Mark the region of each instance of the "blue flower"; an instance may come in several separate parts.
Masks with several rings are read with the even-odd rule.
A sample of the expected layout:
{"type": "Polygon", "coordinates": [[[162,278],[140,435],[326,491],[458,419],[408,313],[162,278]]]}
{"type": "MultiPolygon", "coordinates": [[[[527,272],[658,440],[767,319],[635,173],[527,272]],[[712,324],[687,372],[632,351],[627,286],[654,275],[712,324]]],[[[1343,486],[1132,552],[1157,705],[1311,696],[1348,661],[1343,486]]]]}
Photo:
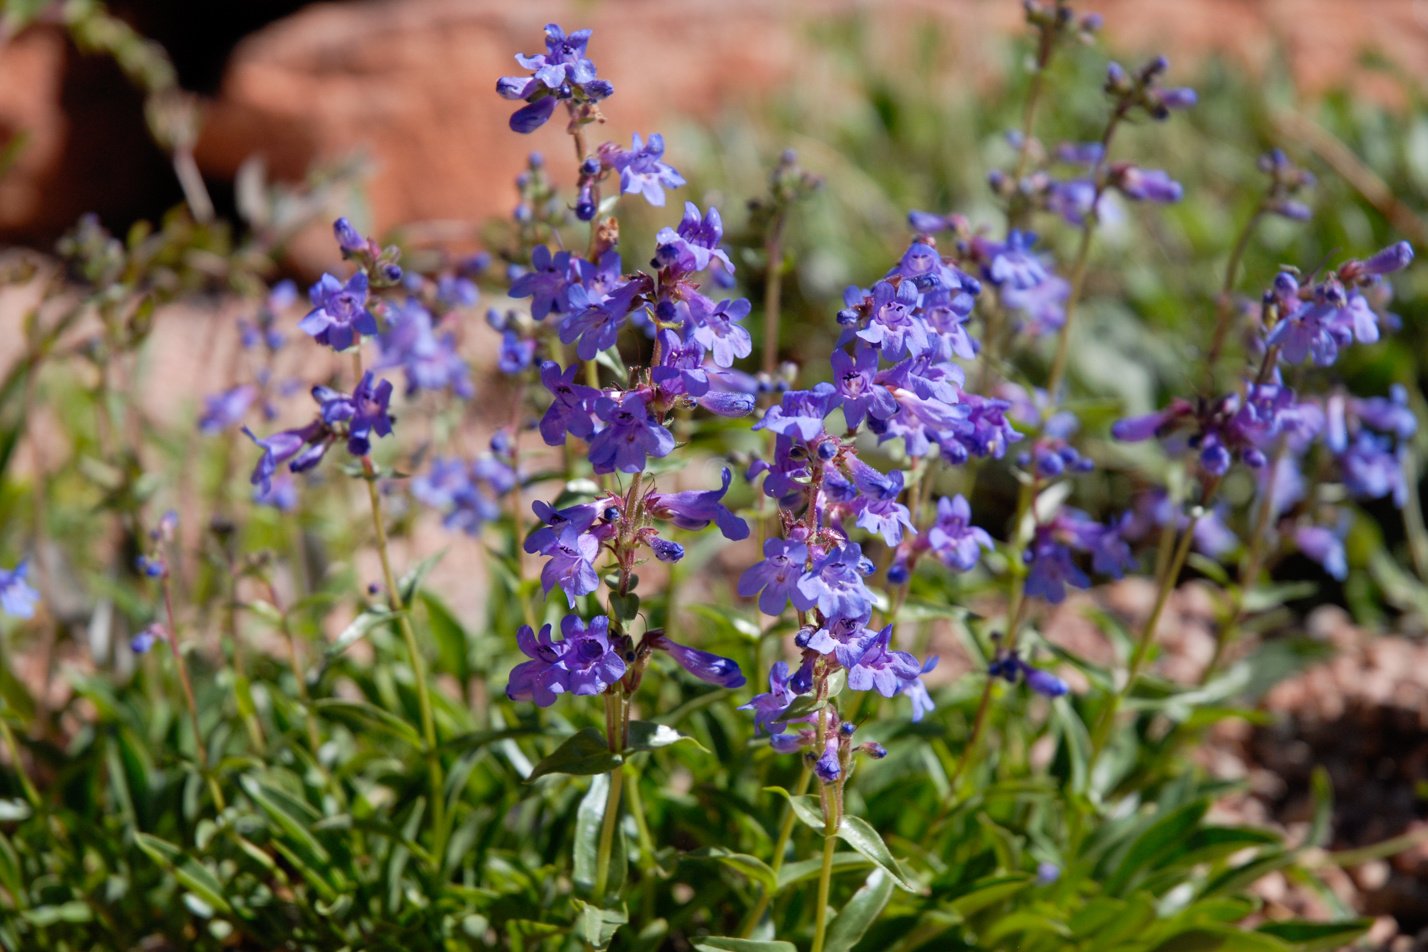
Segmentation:
{"type": "Polygon", "coordinates": [[[673,435],[649,413],[645,396],[640,391],[632,390],[624,394],[617,400],[602,396],[595,401],[595,413],[608,425],[596,434],[589,447],[589,459],[596,474],[618,471],[634,474],[643,471],[649,457],[663,457],[673,450],[675,443],[673,435]]]}
{"type": "Polygon", "coordinates": [[[763,733],[777,735],[782,733],[785,722],[780,717],[799,695],[792,685],[787,663],[780,659],[771,668],[769,674],[769,691],[756,695],[748,702],[737,709],[742,710],[754,710],[756,730],[763,733]]]}
{"type": "Polygon", "coordinates": [[[545,624],[537,635],[530,626],[521,626],[517,634],[517,644],[529,660],[516,666],[509,675],[506,695],[512,701],[530,700],[542,708],[552,705],[559,694],[566,692],[567,686],[562,659],[567,646],[564,642],[556,643],[551,640],[551,625],[545,624]]]}
{"type": "Polygon", "coordinates": [[[27,581],[28,565],[26,560],[22,560],[11,570],[0,569],[0,608],[6,613],[15,617],[27,619],[32,617],[39,599],[38,593],[27,581]]]}
{"type": "Polygon", "coordinates": [[[242,421],[257,394],[256,389],[250,385],[240,385],[207,397],[205,411],[199,421],[199,430],[206,434],[216,433],[229,428],[242,421]]]}
{"type": "Polygon", "coordinates": [[[541,366],[540,375],[542,383],[554,398],[542,417],[538,428],[547,445],[556,446],[564,444],[567,434],[583,439],[589,439],[595,432],[593,417],[595,402],[602,397],[601,390],[575,383],[575,377],[580,371],[580,364],[572,363],[564,372],[554,361],[544,361],[541,366]]]}
{"type": "Polygon", "coordinates": [[[713,523],[717,524],[722,534],[731,541],[738,541],[748,537],[749,528],[746,522],[732,513],[722,502],[731,484],[732,474],[727,467],[723,469],[721,489],[717,490],[699,491],[685,491],[674,493],[650,493],[645,500],[646,511],[657,518],[668,520],[683,529],[699,530],[713,523]]]}
{"type": "Polygon", "coordinates": [[[991,551],[994,547],[991,537],[985,530],[970,524],[970,505],[961,494],[951,498],[943,497],[938,502],[936,520],[926,533],[927,544],[940,560],[950,568],[963,572],[970,571],[979,559],[981,550],[991,551]]]}
{"type": "Polygon", "coordinates": [[[496,89],[499,95],[508,100],[524,100],[528,104],[511,115],[509,122],[510,128],[517,133],[530,133],[544,124],[553,112],[557,101],[584,103],[598,102],[613,94],[613,87],[606,81],[598,79],[596,67],[584,54],[592,31],[580,30],[568,35],[556,24],[548,24],[545,29],[546,52],[540,55],[516,55],[517,64],[531,71],[530,77],[510,76],[499,78],[496,89]]]}
{"type": "Polygon", "coordinates": [[[410,395],[422,390],[433,391],[449,389],[455,395],[466,398],[474,394],[467,363],[458,356],[455,335],[449,332],[438,337],[434,330],[434,321],[431,313],[416,300],[410,299],[403,305],[393,308],[387,329],[377,339],[382,354],[373,369],[382,370],[402,367],[406,378],[406,393],[410,395]]]}
{"type": "Polygon", "coordinates": [[[594,565],[600,549],[600,541],[595,535],[583,531],[574,524],[567,524],[556,531],[554,541],[538,551],[549,558],[542,570],[541,577],[543,591],[547,593],[558,584],[566,593],[570,606],[574,607],[577,597],[593,592],[599,587],[599,578],[594,565]]]}
{"type": "Polygon", "coordinates": [[[310,290],[309,295],[313,308],[300,322],[299,327],[321,344],[327,345],[340,352],[353,345],[359,335],[370,336],[378,334],[379,329],[375,316],[367,309],[368,279],[365,272],[357,271],[344,286],[333,275],[325,274],[310,290]]]}
{"type": "Polygon", "coordinates": [[[840,547],[832,548],[815,560],[813,566],[800,579],[792,595],[794,607],[804,612],[816,606],[827,619],[844,618],[866,621],[871,612],[872,601],[863,579],[874,571],[871,561],[863,556],[860,545],[849,542],[840,547]]]}
{"type": "Polygon", "coordinates": [[[533,319],[540,321],[552,312],[565,313],[568,308],[569,290],[574,281],[572,276],[571,255],[568,251],[559,251],[553,254],[546,245],[538,245],[532,252],[531,268],[512,281],[509,293],[512,298],[531,298],[531,311],[533,319]]]}
{"type": "Polygon", "coordinates": [[[716,366],[730,368],[737,359],[749,356],[753,348],[750,333],[739,324],[750,314],[751,306],[747,299],[724,300],[711,308],[711,302],[701,295],[692,294],[686,303],[693,324],[692,339],[711,352],[716,366]]]}
{"type": "Polygon", "coordinates": [[[687,183],[679,172],[662,161],[664,142],[660,133],[652,134],[647,143],[635,132],[630,151],[625,151],[611,143],[602,146],[600,152],[603,163],[619,172],[622,193],[642,195],[653,206],[662,207],[665,203],[665,188],[680,188],[687,183]]]}
{"type": "Polygon", "coordinates": [[[716,208],[710,206],[702,218],[697,206],[687,201],[683,218],[676,229],[664,228],[656,236],[656,259],[662,267],[684,274],[706,270],[715,262],[731,273],[735,270],[727,255],[719,246],[723,236],[722,220],[716,208]]]}
{"type": "Polygon", "coordinates": [[[932,708],[932,703],[921,681],[921,675],[936,666],[936,659],[932,658],[925,664],[919,663],[915,657],[907,652],[891,650],[890,645],[892,626],[888,625],[878,633],[862,657],[848,672],[848,687],[853,690],[873,690],[888,698],[907,692],[913,701],[913,720],[918,720],[932,708]]]}
{"type": "Polygon", "coordinates": [[[653,645],[656,649],[665,651],[688,672],[701,680],[720,687],[731,689],[743,686],[747,682],[737,663],[730,659],[674,642],[662,635],[653,638],[653,645]]]}
{"type": "Polygon", "coordinates": [[[879,353],[876,348],[860,342],[851,355],[844,349],[835,350],[832,357],[833,384],[837,391],[836,404],[841,407],[848,428],[860,427],[867,415],[885,421],[897,413],[898,405],[887,388],[874,382],[879,366],[879,353]]]}
{"type": "Polygon", "coordinates": [[[783,436],[796,436],[805,441],[811,441],[824,432],[823,420],[831,411],[835,396],[834,387],[827,383],[819,383],[811,390],[785,392],[781,397],[780,403],[770,407],[763,418],[753,426],[754,430],[766,429],[783,436]]]}
{"type": "Polygon", "coordinates": [[[329,426],[342,422],[346,422],[348,434],[347,448],[353,456],[364,457],[370,453],[372,433],[382,438],[391,434],[394,421],[389,412],[389,405],[393,387],[389,381],[376,379],[371,370],[365,372],[361,380],[350,396],[326,387],[313,387],[313,396],[319,402],[322,421],[329,426]]]}
{"type": "Polygon", "coordinates": [[[737,589],[739,596],[747,598],[759,594],[758,605],[763,614],[776,616],[782,613],[788,600],[794,596],[799,581],[805,569],[808,552],[807,546],[801,542],[772,537],[765,540],[763,547],[764,560],[745,570],[739,580],[737,589]]]}

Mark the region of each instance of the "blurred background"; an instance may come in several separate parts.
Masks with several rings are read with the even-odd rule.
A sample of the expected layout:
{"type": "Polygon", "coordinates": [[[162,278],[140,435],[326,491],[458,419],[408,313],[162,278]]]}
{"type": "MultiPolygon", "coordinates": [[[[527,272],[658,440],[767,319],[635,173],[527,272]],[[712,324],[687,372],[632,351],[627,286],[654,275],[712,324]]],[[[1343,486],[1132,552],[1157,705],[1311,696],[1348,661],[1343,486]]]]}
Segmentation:
{"type": "MultiPolygon", "coordinates": [[[[494,94],[497,77],[516,71],[511,51],[539,52],[545,23],[594,29],[590,55],[616,90],[593,141],[663,133],[667,160],[690,180],[669,207],[621,214],[629,262],[686,199],[723,208],[736,255],[758,261],[744,209],[786,147],[827,184],[797,215],[789,235],[785,357],[816,359],[831,347],[830,319],[847,283],[869,283],[902,251],[910,208],[998,220],[985,177],[1007,161],[1028,73],[1017,0],[635,0],[509,4],[474,0],[363,0],[351,3],[0,0],[0,265],[29,249],[47,255],[87,212],[120,237],[186,201],[214,233],[183,237],[186,259],[158,313],[165,326],[128,392],[153,419],[191,430],[202,396],[237,349],[234,321],[254,309],[252,276],[309,281],[336,262],[329,223],[339,213],[380,238],[451,251],[500,250],[517,196],[513,183],[531,151],[545,152],[552,179],[568,192],[576,164],[558,121],[528,137],[509,132],[511,105],[494,94]]],[[[1276,146],[1317,174],[1313,223],[1267,222],[1246,261],[1242,289],[1252,297],[1284,262],[1310,268],[1407,238],[1421,261],[1396,281],[1403,330],[1377,347],[1356,349],[1337,367],[1360,394],[1408,383],[1422,420],[1428,334],[1428,0],[1102,0],[1082,5],[1105,16],[1104,51],[1128,64],[1164,52],[1174,81],[1199,88],[1201,103],[1182,121],[1127,130],[1123,152],[1184,182],[1188,201],[1099,238],[1074,366],[1079,386],[1105,400],[1104,417],[1159,406],[1194,373],[1190,346],[1212,313],[1228,242],[1257,199],[1256,157],[1276,146]]],[[[1345,590],[1303,559],[1283,566],[1283,577],[1301,582],[1294,606],[1267,626],[1327,647],[1320,656],[1287,649],[1284,666],[1297,672],[1257,702],[1275,717],[1217,740],[1205,754],[1220,775],[1248,777],[1252,791],[1231,806],[1257,821],[1304,825],[1313,766],[1327,765],[1335,781],[1337,847],[1376,842],[1428,820],[1428,586],[1428,549],[1387,502],[1356,523],[1348,545],[1356,572],[1345,590]]],[[[1392,915],[1383,948],[1428,948],[1410,938],[1428,928],[1428,845],[1353,870],[1325,869],[1329,892],[1271,879],[1266,889],[1307,910],[1392,915]]],[[[1039,132],[1047,142],[1090,138],[1104,114],[1101,54],[1061,58],[1039,132]]],[[[28,440],[7,464],[22,475],[49,471],[54,495],[94,489],[67,464],[71,448],[28,440]]],[[[20,281],[0,292],[0,328],[16,328],[36,300],[20,281]]],[[[63,402],[42,392],[30,432],[62,433],[63,402]]],[[[1188,604],[1186,631],[1166,643],[1170,655],[1205,645],[1188,604]]],[[[78,541],[91,532],[78,510],[51,531],[78,541]]],[[[20,335],[0,334],[0,371],[20,357],[20,335]]],[[[26,505],[19,488],[0,501],[7,520],[26,505]]],[[[486,353],[468,354],[486,374],[495,365],[494,338],[486,353]]],[[[997,512],[997,487],[987,487],[978,511],[997,512]]],[[[1043,237],[1065,259],[1072,234],[1043,237]]],[[[1078,620],[1068,613],[1061,630],[1074,640],[1078,620]]],[[[233,460],[206,461],[222,477],[233,460]]],[[[478,380],[483,397],[503,383],[478,380]]],[[[0,404],[0,425],[17,412],[0,404]]]]}

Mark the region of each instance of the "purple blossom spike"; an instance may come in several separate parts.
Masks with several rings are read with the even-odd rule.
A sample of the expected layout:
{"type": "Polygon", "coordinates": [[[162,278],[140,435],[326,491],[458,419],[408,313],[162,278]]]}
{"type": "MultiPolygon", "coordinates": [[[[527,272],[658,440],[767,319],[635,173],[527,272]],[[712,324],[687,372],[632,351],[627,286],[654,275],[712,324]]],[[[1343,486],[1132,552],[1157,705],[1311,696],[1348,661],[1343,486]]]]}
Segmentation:
{"type": "Polygon", "coordinates": [[[651,415],[645,395],[636,389],[626,393],[617,400],[602,396],[595,401],[595,412],[607,425],[590,441],[589,460],[597,474],[618,471],[634,474],[642,472],[649,457],[663,457],[673,450],[675,443],[672,433],[651,415]]]}

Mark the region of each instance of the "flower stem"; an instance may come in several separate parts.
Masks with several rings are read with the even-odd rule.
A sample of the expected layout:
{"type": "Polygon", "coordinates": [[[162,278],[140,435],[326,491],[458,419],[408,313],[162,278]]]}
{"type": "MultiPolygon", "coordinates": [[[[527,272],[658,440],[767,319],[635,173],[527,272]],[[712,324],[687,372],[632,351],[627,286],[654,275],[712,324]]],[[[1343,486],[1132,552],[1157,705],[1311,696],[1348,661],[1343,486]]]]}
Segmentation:
{"type": "Polygon", "coordinates": [[[367,485],[377,547],[390,607],[396,618],[404,640],[415,683],[420,713],[424,749],[423,754],[427,764],[435,836],[434,861],[439,870],[444,864],[446,836],[444,782],[438,753],[435,726],[424,661],[402,596],[391,567],[388,542],[380,496],[377,486],[377,472],[369,456],[363,456],[362,465],[367,485]]]}
{"type": "MultiPolygon", "coordinates": [[[[771,869],[776,880],[783,866],[788,843],[791,837],[797,817],[790,803],[785,806],[783,819],[775,843],[772,858],[771,869]]],[[[738,934],[744,938],[750,937],[773,897],[773,892],[767,889],[762,891],[758,901],[746,917],[738,934]]],[[[806,793],[811,781],[812,773],[810,766],[805,762],[795,789],[794,797],[802,796],[806,793]]]]}
{"type": "Polygon", "coordinates": [[[0,737],[4,742],[13,764],[15,773],[19,780],[23,792],[27,801],[34,810],[38,811],[41,805],[41,799],[25,769],[19,745],[4,715],[0,713],[0,737]]]}
{"type": "Polygon", "coordinates": [[[179,678],[194,737],[196,755],[201,772],[207,782],[216,807],[221,813],[226,807],[225,800],[216,779],[211,772],[206,744],[202,735],[196,700],[186,662],[178,640],[169,579],[165,575],[161,585],[167,621],[167,636],[179,678]]]}
{"type": "MultiPolygon", "coordinates": [[[[624,775],[623,770],[618,766],[609,772],[609,784],[600,835],[597,848],[596,875],[592,898],[599,903],[605,902],[608,883],[610,862],[615,828],[618,818],[624,775]]],[[[605,698],[608,748],[613,753],[618,753],[623,747],[623,727],[625,720],[622,709],[625,703],[623,696],[606,693],[605,698]]]]}
{"type": "Polygon", "coordinates": [[[827,917],[834,855],[836,846],[836,836],[838,823],[836,813],[825,805],[825,825],[821,867],[818,888],[814,937],[810,952],[822,952],[826,935],[827,917]]]}
{"type": "Polygon", "coordinates": [[[1157,594],[1152,610],[1140,632],[1129,663],[1126,679],[1101,711],[1092,732],[1091,747],[1086,769],[1089,777],[1108,739],[1120,706],[1132,689],[1147,659],[1159,621],[1186,561],[1194,541],[1194,529],[1220,482],[1217,478],[1206,487],[1201,508],[1194,513],[1182,531],[1178,545],[1160,578],[1157,594]]]}
{"type": "Polygon", "coordinates": [[[781,308],[781,287],[783,267],[783,254],[782,245],[785,217],[782,212],[777,212],[771,221],[765,244],[767,264],[764,301],[764,330],[762,370],[771,379],[776,371],[779,345],[781,308]]]}

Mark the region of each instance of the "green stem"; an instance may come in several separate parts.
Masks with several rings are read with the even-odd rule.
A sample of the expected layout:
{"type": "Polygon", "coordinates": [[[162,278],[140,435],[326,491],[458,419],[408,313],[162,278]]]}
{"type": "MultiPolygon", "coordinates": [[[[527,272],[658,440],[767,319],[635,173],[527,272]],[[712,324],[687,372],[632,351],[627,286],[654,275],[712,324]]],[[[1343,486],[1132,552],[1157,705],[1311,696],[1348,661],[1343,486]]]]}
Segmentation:
{"type": "Polygon", "coordinates": [[[19,745],[4,715],[0,713],[0,739],[3,739],[26,799],[34,810],[38,811],[41,805],[41,799],[25,769],[19,745]]]}
{"type": "Polygon", "coordinates": [[[837,818],[832,810],[825,808],[825,824],[822,859],[818,888],[814,939],[811,948],[811,952],[822,952],[826,935],[827,916],[834,856],[836,844],[837,818]]]}
{"type": "MultiPolygon", "coordinates": [[[[776,880],[784,864],[786,850],[796,822],[796,816],[790,803],[785,805],[784,814],[774,847],[772,858],[771,869],[776,880]]],[[[750,937],[773,897],[773,891],[766,889],[761,891],[760,898],[746,917],[738,934],[744,938],[750,937]]],[[[802,796],[806,793],[812,779],[812,770],[805,761],[793,796],[802,796]]]]}
{"type": "MultiPolygon", "coordinates": [[[[596,876],[592,898],[601,904],[605,901],[609,875],[610,862],[615,828],[618,820],[624,773],[617,767],[609,773],[609,786],[597,849],[596,876]]],[[[618,753],[623,747],[622,739],[624,718],[621,709],[625,699],[608,693],[605,697],[607,728],[607,742],[611,753],[618,753]]]]}
{"type": "Polygon", "coordinates": [[[433,712],[424,662],[404,601],[391,567],[388,541],[380,496],[377,486],[377,473],[369,455],[361,458],[367,486],[378,552],[391,610],[396,614],[412,670],[419,705],[423,740],[423,755],[427,765],[435,835],[433,857],[438,870],[444,866],[447,831],[445,820],[445,798],[442,766],[439,757],[433,712]]]}
{"type": "Polygon", "coordinates": [[[765,243],[767,266],[764,301],[764,334],[762,370],[771,379],[776,371],[780,332],[782,267],[783,263],[782,240],[785,220],[783,213],[775,213],[765,243]]]}
{"type": "Polygon", "coordinates": [[[221,813],[226,807],[225,800],[216,779],[212,773],[205,741],[202,734],[196,701],[191,680],[178,638],[169,579],[165,575],[161,585],[167,622],[167,634],[170,648],[173,655],[193,733],[198,763],[202,774],[207,782],[216,807],[221,813]]]}
{"type": "Polygon", "coordinates": [[[1093,729],[1091,750],[1086,767],[1088,778],[1108,739],[1120,706],[1132,689],[1148,656],[1159,621],[1186,561],[1194,540],[1194,529],[1204,511],[1204,507],[1209,504],[1219,483],[1217,479],[1206,488],[1202,505],[1183,530],[1178,544],[1165,571],[1160,578],[1156,599],[1151,612],[1140,632],[1129,665],[1126,679],[1102,710],[1093,729]]]}

